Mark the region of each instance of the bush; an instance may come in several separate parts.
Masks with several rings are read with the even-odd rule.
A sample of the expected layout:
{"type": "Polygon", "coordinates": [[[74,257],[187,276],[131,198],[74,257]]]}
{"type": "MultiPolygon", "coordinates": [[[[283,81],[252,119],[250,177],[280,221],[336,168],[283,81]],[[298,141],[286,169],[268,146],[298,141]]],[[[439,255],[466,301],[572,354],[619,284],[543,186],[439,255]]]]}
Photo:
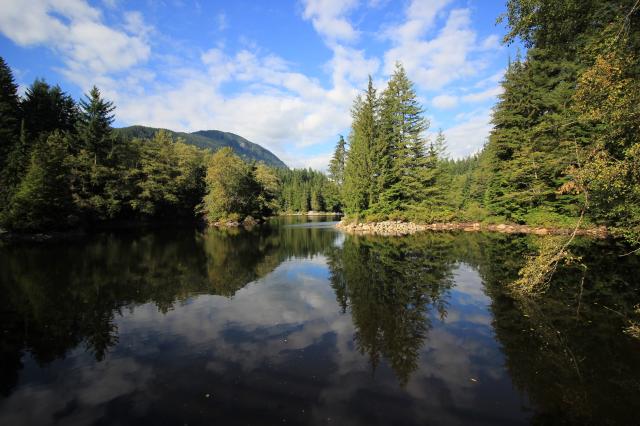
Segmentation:
{"type": "Polygon", "coordinates": [[[538,227],[573,228],[577,225],[579,218],[566,216],[550,210],[538,208],[530,211],[524,215],[524,222],[528,225],[538,227]]]}

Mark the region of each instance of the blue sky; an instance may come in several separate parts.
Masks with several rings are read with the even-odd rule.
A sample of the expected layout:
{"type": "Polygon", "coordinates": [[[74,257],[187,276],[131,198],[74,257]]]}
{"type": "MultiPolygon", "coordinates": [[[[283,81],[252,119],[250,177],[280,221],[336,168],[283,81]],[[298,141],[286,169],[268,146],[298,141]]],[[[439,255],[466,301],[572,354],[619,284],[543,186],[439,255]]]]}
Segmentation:
{"type": "Polygon", "coordinates": [[[140,124],[184,131],[215,129],[234,132],[270,149],[290,166],[325,168],[339,134],[347,135],[351,119],[349,112],[354,96],[365,87],[370,74],[381,91],[396,60],[401,62],[414,82],[431,124],[430,133],[442,127],[448,139],[450,157],[458,158],[480,150],[490,130],[490,112],[500,90],[499,80],[515,47],[499,44],[506,29],[495,21],[504,8],[504,0],[264,0],[206,1],[166,0],[162,1],[4,0],[0,13],[0,53],[12,68],[23,91],[37,76],[61,85],[63,89],[77,98],[95,83],[116,105],[116,126],[140,124]]]}

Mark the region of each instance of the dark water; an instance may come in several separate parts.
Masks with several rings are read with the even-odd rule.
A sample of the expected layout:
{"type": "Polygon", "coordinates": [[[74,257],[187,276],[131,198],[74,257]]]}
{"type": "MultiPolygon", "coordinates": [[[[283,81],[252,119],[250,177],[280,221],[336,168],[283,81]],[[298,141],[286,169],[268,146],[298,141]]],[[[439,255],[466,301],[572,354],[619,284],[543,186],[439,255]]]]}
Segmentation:
{"type": "Polygon", "coordinates": [[[603,242],[582,241],[576,251],[588,267],[582,287],[583,270],[579,265],[562,269],[555,277],[552,291],[535,304],[512,299],[503,286],[514,279],[535,239],[502,235],[431,233],[401,238],[347,237],[316,218],[313,223],[274,223],[251,232],[172,230],[97,235],[72,243],[0,247],[0,310],[1,328],[0,425],[207,424],[417,425],[458,424],[638,424],[640,413],[640,344],[622,332],[640,299],[640,257],[617,257],[622,249],[603,242]]]}

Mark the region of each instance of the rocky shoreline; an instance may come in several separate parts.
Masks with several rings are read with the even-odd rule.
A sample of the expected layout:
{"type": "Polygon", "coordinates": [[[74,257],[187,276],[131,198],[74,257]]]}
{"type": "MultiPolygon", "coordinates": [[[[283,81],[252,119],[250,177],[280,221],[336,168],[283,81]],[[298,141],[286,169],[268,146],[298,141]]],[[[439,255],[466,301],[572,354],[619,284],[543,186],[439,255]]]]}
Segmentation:
{"type": "MultiPolygon", "coordinates": [[[[366,235],[400,236],[412,234],[417,232],[432,231],[453,231],[476,232],[482,231],[515,234],[554,235],[569,235],[573,233],[574,229],[562,228],[540,227],[533,227],[526,225],[504,224],[484,224],[477,222],[466,222],[419,224],[410,222],[396,221],[390,221],[362,223],[340,221],[335,227],[347,233],[366,235]]],[[[604,238],[609,235],[606,227],[602,226],[597,228],[579,229],[575,234],[600,238],[604,238]]]]}
{"type": "Polygon", "coordinates": [[[282,213],[275,216],[342,216],[343,214],[344,213],[336,212],[331,212],[313,211],[310,211],[306,212],[296,212],[282,213]]]}

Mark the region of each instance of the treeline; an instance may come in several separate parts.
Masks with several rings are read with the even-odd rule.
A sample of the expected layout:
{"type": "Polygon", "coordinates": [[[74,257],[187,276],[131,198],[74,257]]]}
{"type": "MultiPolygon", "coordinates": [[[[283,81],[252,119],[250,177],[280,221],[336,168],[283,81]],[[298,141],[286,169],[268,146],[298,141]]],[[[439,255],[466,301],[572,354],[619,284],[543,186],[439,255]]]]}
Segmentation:
{"type": "Polygon", "coordinates": [[[43,80],[36,80],[20,98],[11,70],[0,57],[0,227],[19,232],[31,232],[143,222],[189,222],[202,219],[212,222],[227,220],[242,220],[248,216],[259,218],[283,211],[339,210],[336,188],[323,174],[309,170],[291,170],[271,168],[262,163],[245,162],[228,147],[213,153],[187,144],[181,139],[174,140],[168,132],[160,131],[150,138],[124,138],[112,130],[115,106],[104,98],[95,86],[79,103],[57,86],[51,86],[43,80]]]}
{"type": "Polygon", "coordinates": [[[504,41],[511,42],[519,37],[528,48],[526,56],[511,63],[503,81],[504,92],[495,108],[493,119],[494,127],[474,179],[490,213],[517,221],[538,220],[546,216],[553,220],[579,216],[584,210],[586,219],[594,223],[605,224],[635,242],[640,242],[640,78],[640,15],[637,0],[601,1],[508,0],[505,17],[509,31],[504,41]]]}
{"type": "Polygon", "coordinates": [[[353,104],[353,120],[348,148],[337,146],[334,162],[342,161],[342,175],[332,175],[335,182],[342,178],[341,195],[348,215],[374,220],[388,217],[422,221],[467,220],[526,223],[536,225],[574,226],[582,215],[583,223],[604,224],[635,242],[640,242],[640,76],[640,7],[635,0],[601,1],[508,0],[504,17],[508,25],[507,44],[520,38],[527,47],[526,56],[513,58],[502,82],[504,91],[494,109],[492,131],[482,152],[468,159],[452,161],[443,156],[444,137],[431,141],[424,137],[428,126],[412,85],[401,66],[397,67],[381,96],[371,84],[353,104]]]}
{"type": "Polygon", "coordinates": [[[328,179],[324,173],[310,169],[295,169],[291,170],[283,169],[278,169],[278,174],[281,184],[278,208],[280,212],[306,212],[310,211],[323,212],[337,212],[341,211],[341,203],[338,190],[338,186],[328,179]]]}
{"type": "Polygon", "coordinates": [[[5,62],[0,59],[0,121],[0,221],[2,226],[16,231],[35,231],[88,226],[110,221],[137,220],[176,220],[191,219],[204,194],[205,152],[180,142],[174,142],[167,134],[160,132],[151,139],[122,140],[114,135],[111,128],[114,108],[112,103],[104,99],[95,87],[78,103],[57,86],[51,86],[42,80],[36,80],[26,91],[24,97],[19,97],[11,71],[5,62]]]}

